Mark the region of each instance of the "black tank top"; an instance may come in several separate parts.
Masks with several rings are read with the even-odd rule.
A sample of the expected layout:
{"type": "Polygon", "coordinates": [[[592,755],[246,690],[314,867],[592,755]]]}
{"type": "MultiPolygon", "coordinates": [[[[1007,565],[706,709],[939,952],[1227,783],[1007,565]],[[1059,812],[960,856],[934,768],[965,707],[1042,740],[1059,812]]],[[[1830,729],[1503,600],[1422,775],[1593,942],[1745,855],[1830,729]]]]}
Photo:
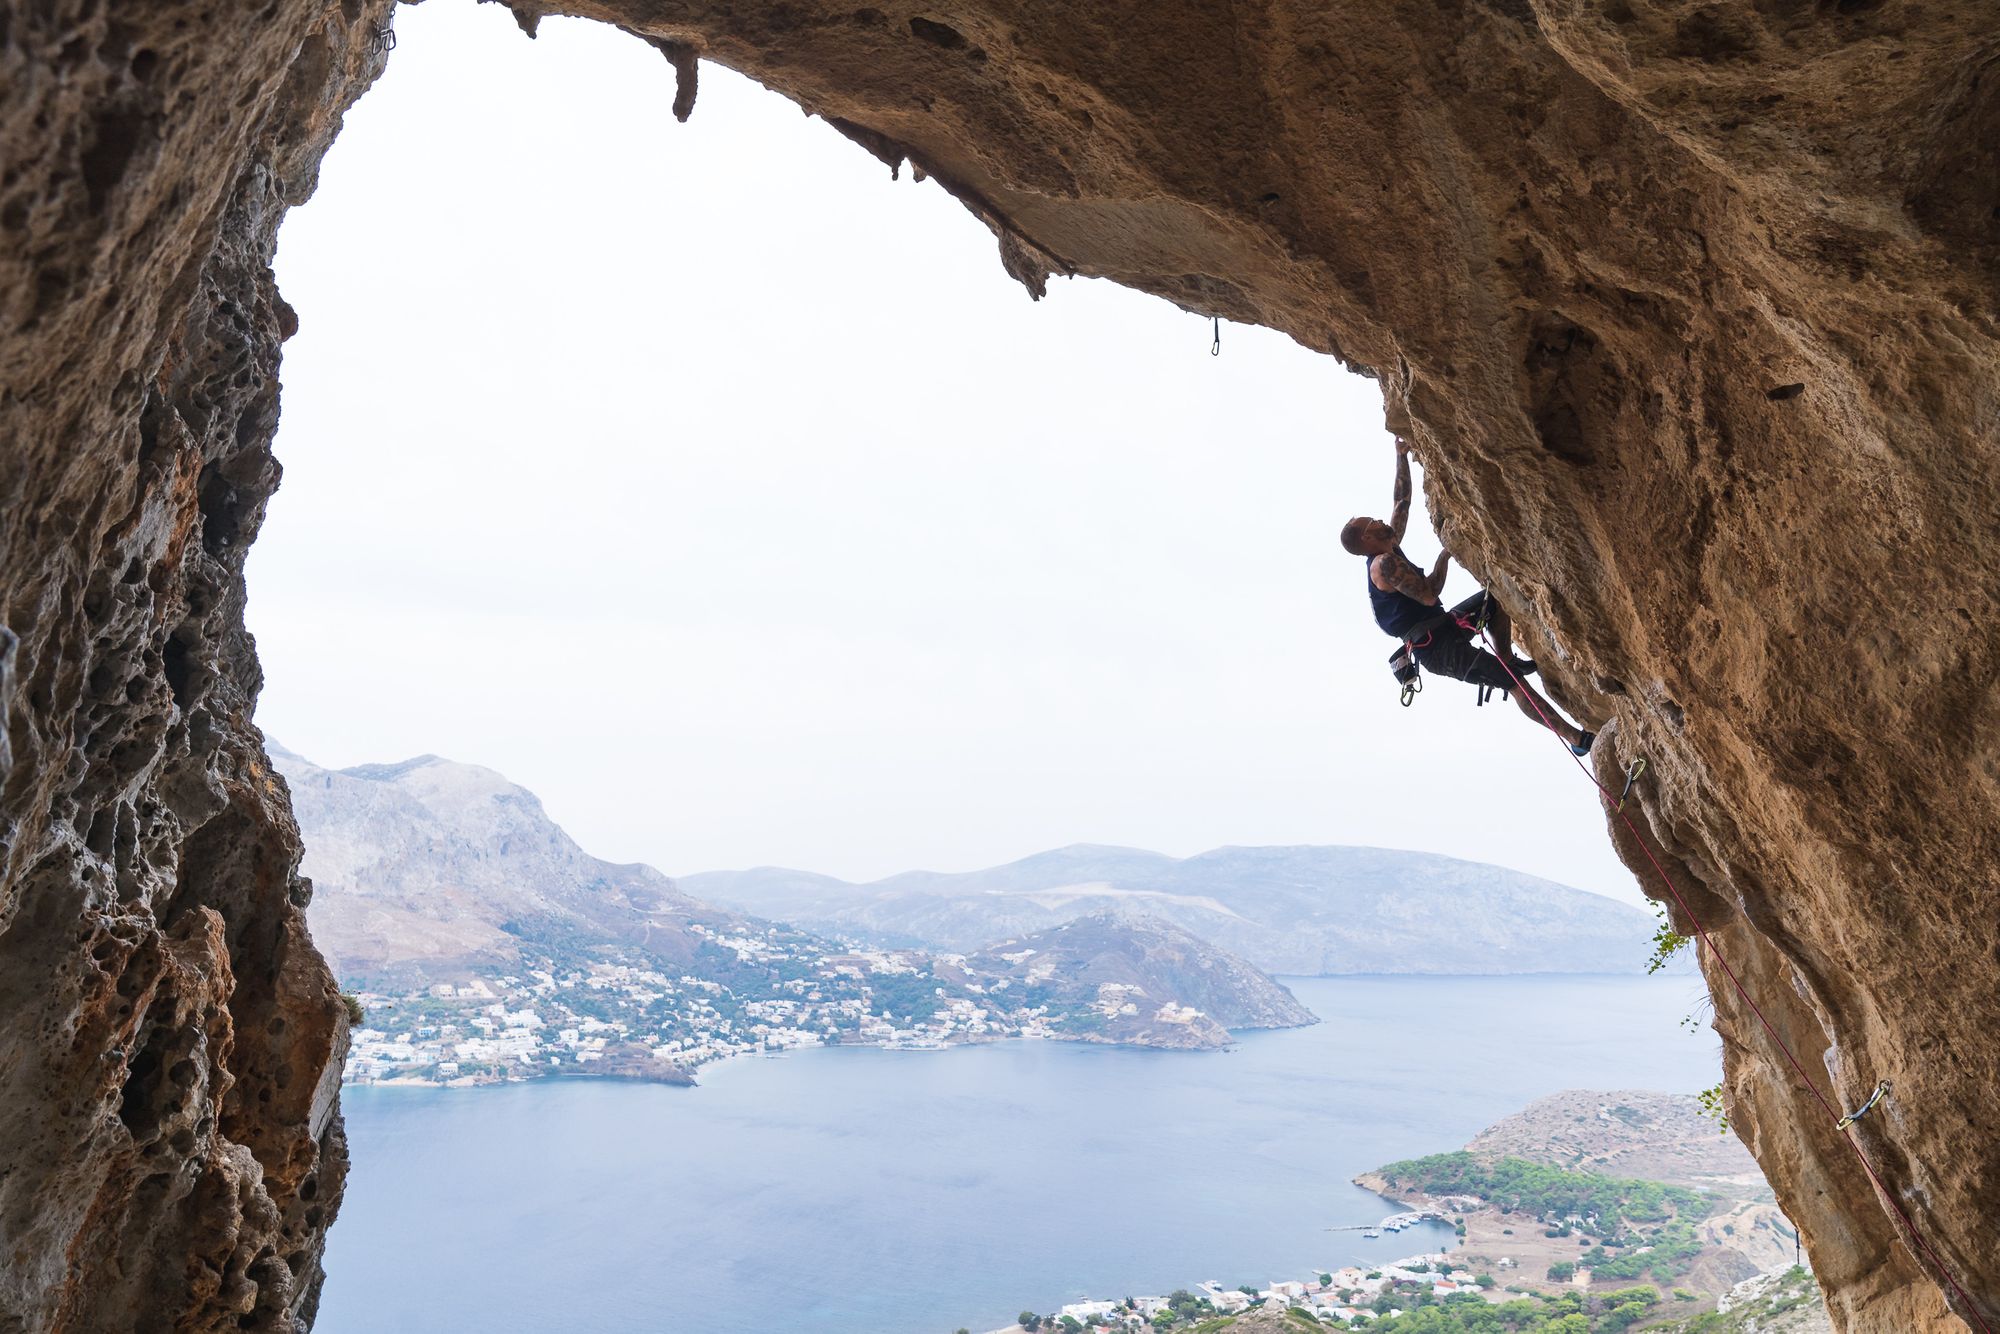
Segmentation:
{"type": "MultiPolygon", "coordinates": [[[[1403,639],[1409,630],[1422,622],[1439,616],[1443,609],[1440,605],[1423,603],[1397,590],[1383,590],[1372,579],[1373,556],[1368,563],[1366,576],[1375,619],[1384,633],[1403,639]]],[[[1396,554],[1402,556],[1401,549],[1396,547],[1396,554]]]]}

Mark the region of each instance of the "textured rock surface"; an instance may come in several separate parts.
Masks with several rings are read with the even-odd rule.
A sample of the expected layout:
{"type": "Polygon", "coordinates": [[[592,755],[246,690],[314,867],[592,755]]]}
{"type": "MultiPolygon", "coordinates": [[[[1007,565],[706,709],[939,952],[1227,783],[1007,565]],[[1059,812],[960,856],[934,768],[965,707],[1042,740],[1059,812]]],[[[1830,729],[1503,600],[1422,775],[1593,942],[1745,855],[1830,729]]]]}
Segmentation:
{"type": "MultiPolygon", "coordinates": [[[[1417,439],[1440,526],[1457,555],[1514,603],[1560,702],[1604,728],[1603,770],[1642,750],[1655,766],[1636,810],[1777,1027],[1845,1104],[1888,1077],[1895,1095],[1856,1132],[1990,1323],[2000,1322],[2000,1142],[1990,1084],[2000,1045],[2000,739],[1996,305],[2000,298],[2000,32],[1990,0],[1273,0],[1259,4],[622,0],[573,8],[644,34],[686,69],[685,48],[745,70],[832,120],[881,158],[910,160],[995,226],[1005,267],[1036,291],[1054,271],[1104,275],[1231,318],[1268,323],[1377,374],[1393,425],[1417,439]]],[[[320,965],[298,934],[295,840],[244,717],[256,672],[237,617],[238,565],[272,481],[275,346],[290,320],[263,266],[282,206],[301,199],[340,108],[375,71],[380,0],[274,0],[259,13],[198,3],[14,2],[0,8],[0,420],[5,619],[20,634],[0,897],[1,1316],[35,1328],[94,1328],[106,1311],[200,1329],[310,1301],[338,1134],[316,1091],[340,1037],[320,965]]],[[[1841,1328],[1919,1331],[1957,1326],[1830,1126],[1735,1000],[1718,997],[1737,1122],[1806,1238],[1841,1328]]]]}
{"type": "Polygon", "coordinates": [[[347,1167],[335,1093],[347,1033],[331,978],[306,936],[296,836],[284,793],[248,720],[260,674],[242,623],[242,560],[279,473],[270,455],[280,340],[294,325],[273,287],[267,262],[284,204],[303,198],[343,105],[379,67],[362,5],[274,4],[263,16],[195,5],[56,2],[0,6],[0,503],[0,616],[21,639],[6,702],[11,758],[0,803],[0,1330],[124,1331],[295,1328],[316,1306],[326,1228],[347,1167]]]}

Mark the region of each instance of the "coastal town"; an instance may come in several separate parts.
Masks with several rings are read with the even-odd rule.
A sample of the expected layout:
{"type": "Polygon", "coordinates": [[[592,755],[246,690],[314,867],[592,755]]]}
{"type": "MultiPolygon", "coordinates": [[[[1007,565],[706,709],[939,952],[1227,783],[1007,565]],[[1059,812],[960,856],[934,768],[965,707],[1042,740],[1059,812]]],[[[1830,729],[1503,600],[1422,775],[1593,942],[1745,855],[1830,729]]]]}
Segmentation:
{"type": "Polygon", "coordinates": [[[1326,1325],[1351,1327],[1456,1295],[1483,1300],[1496,1281],[1451,1263],[1443,1253],[1427,1253],[1370,1268],[1351,1266],[1323,1271],[1302,1279],[1231,1287],[1211,1279],[1168,1295],[1071,1302],[1044,1316],[1025,1310],[1017,1323],[993,1334],[1044,1330],[1062,1333],[1087,1329],[1133,1331],[1169,1329],[1186,1321],[1191,1327],[1210,1317],[1241,1314],[1254,1308],[1293,1311],[1326,1325]]]}
{"type": "Polygon", "coordinates": [[[1012,1324],[990,1334],[1155,1334],[1183,1330],[1190,1334],[1219,1334],[1226,1330],[1292,1331],[1318,1328],[1370,1330],[1380,1334],[1594,1334],[1649,1329],[1657,1334],[1824,1334],[1829,1329],[1819,1288],[1811,1273],[1798,1265],[1754,1275],[1714,1294],[1644,1285],[1593,1285],[1586,1273],[1556,1286],[1522,1284],[1517,1267],[1503,1260],[1497,1269],[1431,1252],[1372,1267],[1348,1266],[1297,1279],[1229,1287],[1212,1279],[1167,1295],[1070,1302],[1045,1315],[1024,1309],[1012,1324]]]}
{"type": "Polygon", "coordinates": [[[1065,1006],[1035,987],[966,973],[955,956],[838,946],[778,926],[729,934],[694,923],[686,929],[700,941],[695,957],[679,969],[634,953],[525,948],[517,969],[399,988],[375,984],[350,994],[358,1013],[345,1073],[348,1082],[463,1086],[551,1076],[600,1075],[687,1083],[696,1069],[726,1057],[836,1044],[922,1049],[1004,1038],[1061,1036],[1093,1027],[1095,1006],[1065,1006]]]}

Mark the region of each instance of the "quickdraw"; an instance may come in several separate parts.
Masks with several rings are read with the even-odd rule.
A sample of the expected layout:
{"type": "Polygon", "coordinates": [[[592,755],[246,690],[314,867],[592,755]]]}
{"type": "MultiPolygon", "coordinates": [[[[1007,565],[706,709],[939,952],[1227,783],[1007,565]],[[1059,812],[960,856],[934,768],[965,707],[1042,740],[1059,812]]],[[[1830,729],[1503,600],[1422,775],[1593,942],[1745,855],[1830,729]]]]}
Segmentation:
{"type": "Polygon", "coordinates": [[[1647,762],[1643,756],[1635,759],[1627,769],[1625,783],[1613,807],[1614,813],[1622,812],[1623,807],[1637,779],[1646,771],[1647,762]]]}
{"type": "Polygon", "coordinates": [[[1890,1082],[1882,1079],[1876,1086],[1869,1098],[1857,1109],[1842,1116],[1836,1124],[1836,1130],[1845,1131],[1877,1106],[1878,1102],[1890,1091],[1890,1082]]]}

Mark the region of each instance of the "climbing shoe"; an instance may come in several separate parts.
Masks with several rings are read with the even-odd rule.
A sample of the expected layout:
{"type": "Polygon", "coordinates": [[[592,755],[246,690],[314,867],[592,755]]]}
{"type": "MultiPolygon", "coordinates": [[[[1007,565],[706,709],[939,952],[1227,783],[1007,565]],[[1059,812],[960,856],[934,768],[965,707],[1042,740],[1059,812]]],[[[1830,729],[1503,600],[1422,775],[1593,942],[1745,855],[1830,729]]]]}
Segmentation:
{"type": "Polygon", "coordinates": [[[1533,661],[1516,656],[1510,658],[1510,667],[1515,677],[1524,679],[1535,674],[1538,666],[1533,661]]]}
{"type": "Polygon", "coordinates": [[[1570,746],[1573,754],[1580,757],[1588,755],[1595,740],[1595,733],[1590,731],[1582,731],[1578,741],[1570,746]]]}

